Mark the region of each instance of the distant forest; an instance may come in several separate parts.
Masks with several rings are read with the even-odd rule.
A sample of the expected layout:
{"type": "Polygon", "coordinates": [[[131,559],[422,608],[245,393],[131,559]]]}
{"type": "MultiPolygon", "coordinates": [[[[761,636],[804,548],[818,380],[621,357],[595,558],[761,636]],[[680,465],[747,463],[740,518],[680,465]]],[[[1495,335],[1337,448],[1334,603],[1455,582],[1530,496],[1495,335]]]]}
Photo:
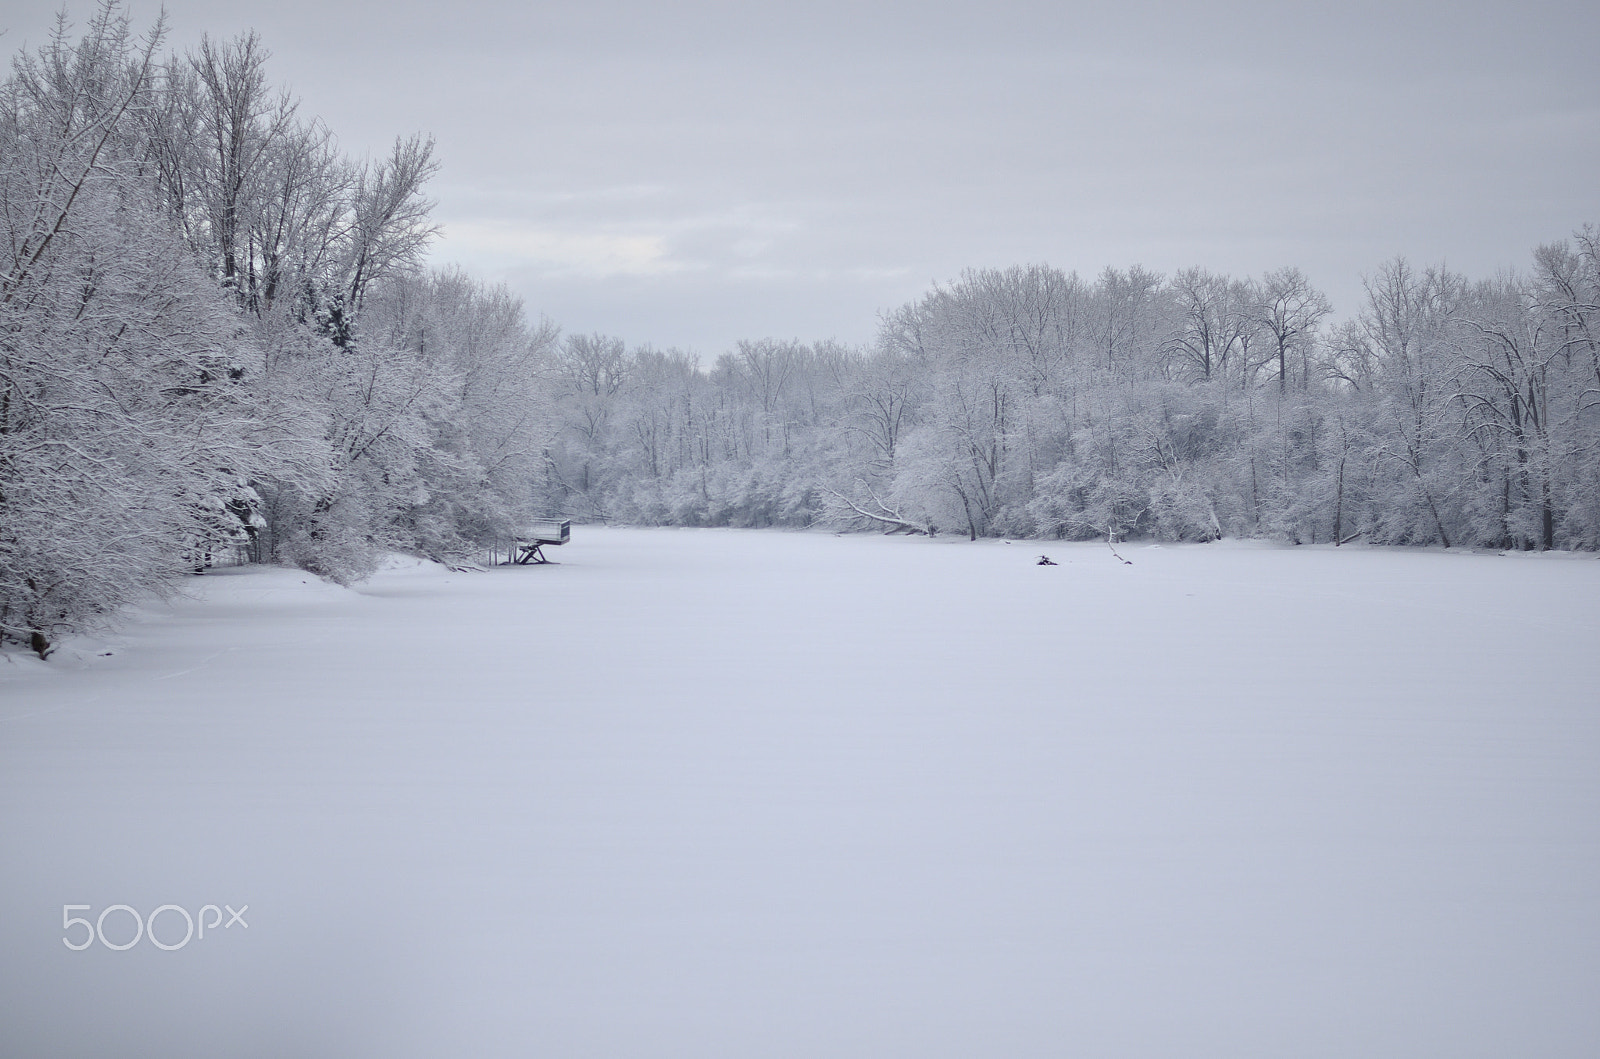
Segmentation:
{"type": "Polygon", "coordinates": [[[656,525],[834,527],[972,536],[1205,541],[1223,537],[1528,549],[1600,548],[1600,233],[1592,226],[1534,252],[1528,270],[1483,281],[1394,259],[1373,269],[1359,313],[1335,326],[1328,300],[1294,267],[1243,280],[1192,268],[1169,275],[1109,268],[1091,281],[1040,265],[970,272],[885,315],[872,347],[766,339],[742,341],[706,369],[691,354],[560,332],[505,291],[458,271],[423,267],[435,226],[425,186],[439,165],[428,137],[401,137],[381,160],[348,159],[325,126],[267,80],[264,49],[254,34],[164,55],[160,28],[139,37],[110,3],[76,36],[65,25],[44,47],[15,56],[0,95],[0,636],[47,655],[56,639],[174,583],[227,548],[348,583],[366,577],[390,550],[466,567],[533,514],[656,525]]]}

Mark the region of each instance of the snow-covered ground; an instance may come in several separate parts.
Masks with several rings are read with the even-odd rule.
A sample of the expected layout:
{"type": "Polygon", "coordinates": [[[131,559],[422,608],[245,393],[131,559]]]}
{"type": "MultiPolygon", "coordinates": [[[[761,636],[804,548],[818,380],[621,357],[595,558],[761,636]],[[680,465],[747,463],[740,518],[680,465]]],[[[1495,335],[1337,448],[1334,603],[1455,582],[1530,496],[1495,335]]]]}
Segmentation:
{"type": "MultiPolygon", "coordinates": [[[[78,641],[47,664],[15,654],[0,662],[0,1056],[1056,1057],[1592,1057],[1600,1037],[1600,566],[1593,559],[1260,546],[1124,547],[1124,566],[1102,545],[1014,544],[770,532],[577,529],[555,565],[463,574],[406,561],[353,592],[277,568],[221,571],[193,580],[193,599],[147,610],[106,643],[78,641]],[[249,910],[175,950],[64,946],[114,904],[249,910]]],[[[131,914],[117,909],[102,924],[113,945],[133,936],[131,914]]],[[[165,945],[181,940],[185,920],[169,909],[155,928],[165,945]]]]}

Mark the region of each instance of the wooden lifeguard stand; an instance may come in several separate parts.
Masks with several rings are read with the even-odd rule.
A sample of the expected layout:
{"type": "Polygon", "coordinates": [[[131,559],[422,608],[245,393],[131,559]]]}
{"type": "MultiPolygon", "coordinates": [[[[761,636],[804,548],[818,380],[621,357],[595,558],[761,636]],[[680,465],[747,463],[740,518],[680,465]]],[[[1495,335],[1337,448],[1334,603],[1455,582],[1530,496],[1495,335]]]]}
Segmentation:
{"type": "Polygon", "coordinates": [[[521,565],[544,563],[550,562],[541,549],[545,546],[557,546],[567,543],[570,538],[570,520],[539,519],[530,521],[523,526],[514,540],[510,563],[521,565]]]}

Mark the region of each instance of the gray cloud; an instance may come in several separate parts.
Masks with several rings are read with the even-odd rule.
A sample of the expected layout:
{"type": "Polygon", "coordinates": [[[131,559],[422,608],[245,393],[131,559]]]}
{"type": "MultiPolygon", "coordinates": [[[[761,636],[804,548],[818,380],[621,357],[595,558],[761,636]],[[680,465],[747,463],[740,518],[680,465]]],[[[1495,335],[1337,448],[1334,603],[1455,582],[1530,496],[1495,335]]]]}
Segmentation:
{"type": "MultiPolygon", "coordinates": [[[[1396,252],[1482,274],[1522,263],[1533,246],[1600,217],[1600,76],[1588,50],[1600,24],[1591,4],[1343,4],[1302,11],[1276,5],[844,4],[454,4],[318,4],[297,0],[251,10],[176,0],[169,3],[174,45],[255,25],[276,57],[271,68],[356,151],[382,151],[395,133],[423,130],[436,134],[445,169],[434,191],[446,233],[434,256],[506,282],[561,325],[715,353],[748,334],[870,340],[878,313],[965,269],[1039,260],[1087,273],[1138,262],[1162,272],[1192,264],[1240,274],[1296,263],[1329,292],[1340,312],[1355,311],[1362,274],[1396,252]]],[[[43,37],[44,13],[4,0],[7,47],[43,37]]]]}

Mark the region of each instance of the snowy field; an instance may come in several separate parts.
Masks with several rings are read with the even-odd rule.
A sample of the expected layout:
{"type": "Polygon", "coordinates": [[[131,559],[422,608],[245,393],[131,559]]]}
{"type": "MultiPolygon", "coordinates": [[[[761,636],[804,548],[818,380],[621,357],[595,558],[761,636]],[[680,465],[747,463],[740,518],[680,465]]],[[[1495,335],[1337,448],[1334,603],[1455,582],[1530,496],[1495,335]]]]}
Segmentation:
{"type": "Polygon", "coordinates": [[[0,662],[0,1056],[720,1057],[1594,1057],[1600,1021],[1600,561],[1569,558],[1244,545],[1124,547],[1124,566],[1105,547],[736,531],[577,529],[555,565],[460,574],[405,561],[353,592],[278,568],[220,571],[192,581],[192,599],[148,609],[109,640],[70,644],[49,664],[14,654],[0,662]],[[153,936],[175,947],[196,915],[208,933],[168,952],[134,936],[134,919],[167,904],[153,936]]]}

